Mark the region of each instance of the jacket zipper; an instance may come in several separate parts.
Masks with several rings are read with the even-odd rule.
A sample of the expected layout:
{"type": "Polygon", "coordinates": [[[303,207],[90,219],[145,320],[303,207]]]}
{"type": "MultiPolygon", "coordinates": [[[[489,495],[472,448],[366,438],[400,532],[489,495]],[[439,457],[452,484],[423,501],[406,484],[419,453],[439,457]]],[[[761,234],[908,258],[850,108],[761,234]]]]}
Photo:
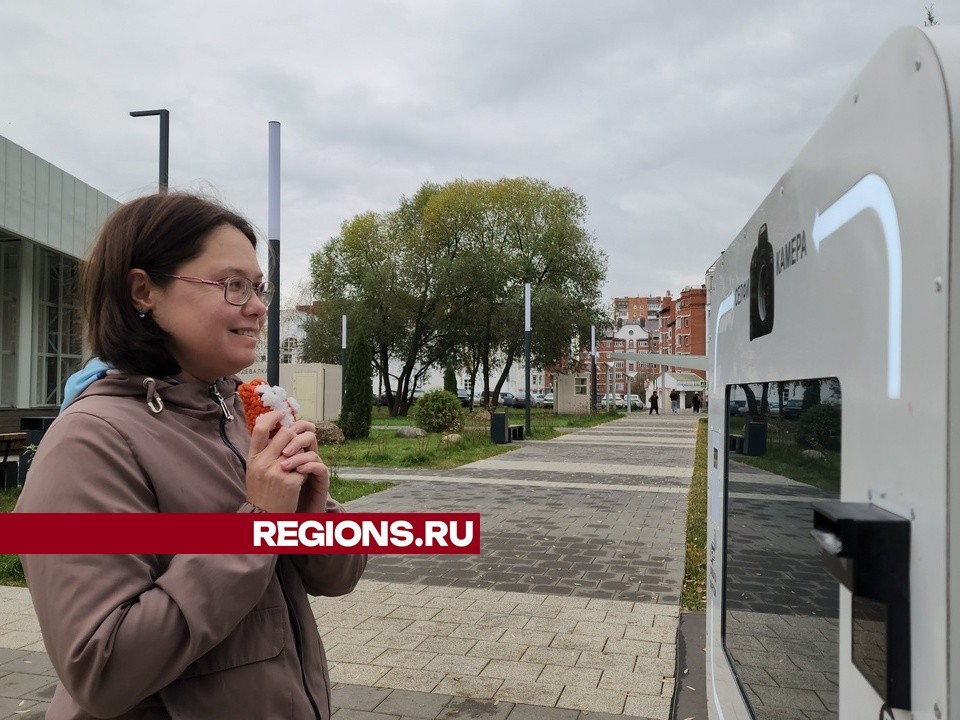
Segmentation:
{"type": "Polygon", "coordinates": [[[233,417],[228,408],[225,400],[214,383],[209,386],[209,397],[220,405],[221,415],[219,421],[219,431],[222,442],[231,450],[238,459],[244,471],[246,471],[246,462],[241,454],[229,439],[226,433],[226,421],[232,421],[233,417]]]}
{"type": "MultiPolygon", "coordinates": [[[[302,644],[302,631],[291,600],[288,595],[282,576],[280,565],[281,558],[278,557],[275,571],[292,626],[296,651],[301,671],[301,677],[305,693],[318,720],[322,720],[322,715],[309,689],[304,666],[302,644]]],[[[219,404],[221,411],[219,422],[219,430],[221,439],[228,448],[237,456],[245,472],[246,468],[246,462],[239,451],[230,441],[226,433],[226,421],[233,421],[233,416],[229,411],[225,400],[214,383],[209,388],[209,396],[219,404]]]]}
{"type": "Polygon", "coordinates": [[[322,720],[322,716],[309,688],[303,661],[302,634],[300,623],[293,609],[293,604],[287,593],[286,587],[283,580],[281,570],[281,557],[278,557],[275,571],[278,579],[291,622],[294,637],[295,647],[301,671],[301,678],[305,692],[317,719],[322,720]]]}

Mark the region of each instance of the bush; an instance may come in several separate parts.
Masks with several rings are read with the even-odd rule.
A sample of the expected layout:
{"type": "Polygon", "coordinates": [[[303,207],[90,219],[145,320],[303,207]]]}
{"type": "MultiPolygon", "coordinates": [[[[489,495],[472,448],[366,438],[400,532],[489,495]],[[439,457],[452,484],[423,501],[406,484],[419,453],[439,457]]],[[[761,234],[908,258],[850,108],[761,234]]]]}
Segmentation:
{"type": "Polygon", "coordinates": [[[826,403],[821,403],[812,406],[799,417],[796,433],[796,441],[798,445],[819,450],[830,450],[839,451],[841,444],[841,408],[837,405],[826,403]]]}
{"type": "Polygon", "coordinates": [[[415,424],[427,432],[459,432],[464,427],[464,420],[459,400],[455,394],[442,390],[435,390],[424,394],[415,405],[413,411],[415,424]]]}

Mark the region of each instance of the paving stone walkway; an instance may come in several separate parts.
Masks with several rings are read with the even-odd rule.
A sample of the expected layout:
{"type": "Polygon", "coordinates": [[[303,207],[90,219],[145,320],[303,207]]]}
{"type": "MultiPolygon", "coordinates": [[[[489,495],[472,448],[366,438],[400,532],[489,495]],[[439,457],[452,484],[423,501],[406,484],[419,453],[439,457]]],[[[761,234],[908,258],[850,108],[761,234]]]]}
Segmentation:
{"type": "MultiPolygon", "coordinates": [[[[676,641],[685,548],[686,491],[692,471],[697,416],[690,414],[652,416],[636,414],[595,428],[579,430],[548,442],[527,441],[510,453],[447,471],[337,468],[343,478],[392,480],[396,487],[349,504],[352,511],[469,511],[481,514],[481,553],[477,555],[385,555],[373,556],[357,589],[344,598],[316,598],[311,602],[330,658],[335,720],[489,718],[496,720],[593,720],[625,716],[668,720],[674,688],[676,641]]],[[[41,718],[56,678],[45,654],[27,590],[0,587],[0,718],[41,718]]]]}

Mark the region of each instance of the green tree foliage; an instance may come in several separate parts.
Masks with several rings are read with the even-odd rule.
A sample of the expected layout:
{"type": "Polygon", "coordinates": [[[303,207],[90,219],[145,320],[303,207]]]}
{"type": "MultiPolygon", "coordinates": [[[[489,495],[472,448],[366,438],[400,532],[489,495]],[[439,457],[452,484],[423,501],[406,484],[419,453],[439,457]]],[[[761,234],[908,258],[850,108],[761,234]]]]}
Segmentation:
{"type": "Polygon", "coordinates": [[[515,359],[523,355],[523,285],[533,284],[533,363],[543,367],[571,357],[571,342],[589,338],[589,327],[603,318],[600,296],[607,260],[585,227],[587,212],[585,199],[566,188],[556,188],[541,180],[517,178],[494,181],[454,181],[442,186],[426,182],[412,198],[402,198],[397,209],[383,214],[363,213],[344,223],[339,234],[311,257],[316,319],[307,327],[306,360],[335,357],[338,319],[343,312],[365,324],[373,343],[375,368],[381,373],[391,414],[406,414],[411,396],[431,367],[451,365],[467,368],[468,377],[489,393],[498,394],[515,359]]]}
{"type": "Polygon", "coordinates": [[[447,365],[444,372],[444,390],[451,393],[456,396],[458,388],[457,382],[456,371],[452,365],[447,365]]]}
{"type": "Polygon", "coordinates": [[[349,346],[345,385],[344,406],[337,424],[348,439],[368,438],[370,432],[372,409],[372,390],[371,373],[372,361],[369,338],[362,329],[355,333],[349,346]]]}
{"type": "Polygon", "coordinates": [[[435,390],[424,394],[416,403],[413,410],[414,420],[417,426],[428,432],[459,432],[464,427],[464,420],[459,401],[455,393],[451,393],[444,390],[435,390]]]}
{"type": "Polygon", "coordinates": [[[796,442],[801,446],[814,449],[839,451],[841,443],[841,408],[837,405],[829,403],[820,403],[812,406],[800,415],[796,432],[796,442]]]}

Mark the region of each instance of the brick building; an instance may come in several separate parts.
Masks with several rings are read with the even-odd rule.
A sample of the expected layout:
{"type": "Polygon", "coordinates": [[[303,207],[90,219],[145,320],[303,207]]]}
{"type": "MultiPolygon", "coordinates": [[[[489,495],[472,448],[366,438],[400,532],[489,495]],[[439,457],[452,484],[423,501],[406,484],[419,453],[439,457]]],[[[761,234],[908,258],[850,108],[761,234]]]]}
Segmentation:
{"type": "MultiPolygon", "coordinates": [[[[706,286],[684,288],[678,298],[665,297],[660,312],[659,345],[662,354],[706,356],[707,352],[706,321],[706,286]]],[[[670,367],[671,372],[675,369],[693,373],[701,377],[706,378],[706,371],[670,367]]]]}

